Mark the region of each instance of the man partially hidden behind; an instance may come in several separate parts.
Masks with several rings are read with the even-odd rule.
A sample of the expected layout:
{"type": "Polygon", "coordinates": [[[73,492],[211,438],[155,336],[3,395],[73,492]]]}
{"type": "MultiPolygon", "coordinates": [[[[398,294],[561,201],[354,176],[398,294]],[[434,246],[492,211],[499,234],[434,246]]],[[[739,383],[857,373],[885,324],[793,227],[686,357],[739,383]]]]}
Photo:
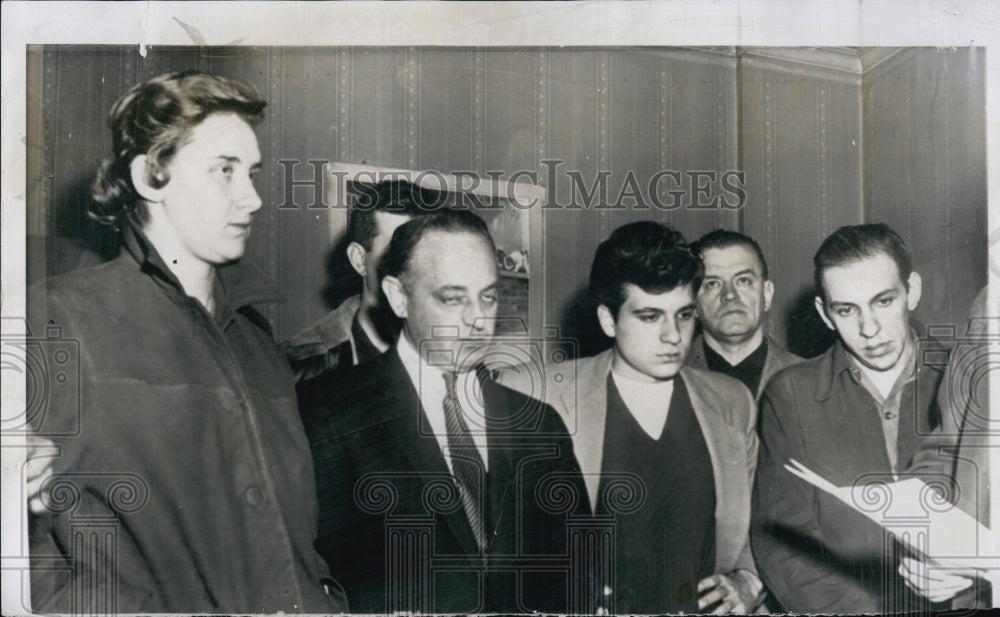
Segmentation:
{"type": "Polygon", "coordinates": [[[399,334],[400,322],[381,299],[378,265],[396,228],[416,216],[434,211],[441,205],[443,197],[439,192],[414,185],[404,180],[385,180],[373,186],[362,186],[351,208],[348,225],[346,254],[351,266],[362,279],[362,292],[345,300],[322,319],[294,335],[283,347],[298,381],[308,380],[326,371],[338,370],[368,361],[387,351],[399,334]]]}
{"type": "Polygon", "coordinates": [[[115,103],[110,116],[114,152],[101,166],[93,190],[95,219],[118,226],[125,234],[122,255],[107,264],[49,279],[28,304],[35,333],[57,325],[64,339],[79,342],[80,390],[67,400],[53,400],[36,431],[52,437],[62,450],[54,462],[48,511],[32,520],[32,609],[47,612],[199,613],[340,612],[347,606],[328,595],[327,568],[313,547],[317,512],[312,463],[296,403],[292,375],[264,317],[252,305],[276,298],[261,272],[243,258],[255,211],[263,204],[252,182],[262,163],[254,129],[266,104],[253,86],[207,73],[168,73],[134,86],[115,103]]]}
{"type": "Polygon", "coordinates": [[[703,235],[691,248],[704,262],[705,276],[696,299],[702,334],[695,338],[687,362],[689,366],[723,373],[741,381],[758,399],[771,377],[781,369],[802,359],[786,350],[764,332],[764,319],[771,305],[774,289],[762,251],[753,239],[741,233],[719,229],[703,235]]]}
{"type": "Polygon", "coordinates": [[[574,512],[553,502],[550,482],[567,483],[574,493],[584,491],[566,427],[550,407],[493,382],[481,362],[492,340],[498,299],[495,247],[484,222],[470,212],[445,210],[406,222],[396,230],[379,267],[382,288],[393,311],[404,323],[396,346],[373,361],[342,371],[327,372],[303,385],[311,405],[303,409],[316,461],[320,507],[320,532],[316,545],[345,589],[352,610],[363,613],[422,612],[492,613],[565,612],[573,607],[566,517],[574,512]]]}
{"type": "MultiPolygon", "coordinates": [[[[756,406],[750,392],[730,377],[684,366],[695,328],[695,297],[702,280],[702,262],[684,246],[681,234],[656,222],[646,221],[621,226],[598,247],[590,274],[590,288],[599,305],[597,315],[603,332],[614,340],[612,348],[598,355],[546,367],[543,396],[573,428],[574,451],[584,474],[589,500],[597,516],[613,518],[613,553],[602,555],[615,575],[603,579],[602,608],[613,613],[659,614],[707,610],[721,614],[750,612],[759,605],[761,588],[749,545],[750,492],[757,455],[756,406]]],[[[528,371],[504,373],[504,381],[525,392],[538,389],[528,371]]]]}
{"type": "Polygon", "coordinates": [[[936,398],[942,375],[941,367],[923,362],[947,352],[917,354],[917,334],[910,328],[910,312],[916,308],[922,293],[921,277],[912,268],[910,254],[899,236],[883,223],[842,227],[824,241],[814,257],[817,310],[839,340],[821,356],[787,368],[771,379],[761,401],[762,447],[757,473],[752,532],[754,554],[763,579],[785,610],[793,612],[848,613],[895,612],[917,608],[917,600],[897,574],[898,548],[875,523],[789,473],[783,466],[794,458],[840,487],[878,477],[890,481],[909,466],[922,435],[926,435],[940,422],[936,398]]]}

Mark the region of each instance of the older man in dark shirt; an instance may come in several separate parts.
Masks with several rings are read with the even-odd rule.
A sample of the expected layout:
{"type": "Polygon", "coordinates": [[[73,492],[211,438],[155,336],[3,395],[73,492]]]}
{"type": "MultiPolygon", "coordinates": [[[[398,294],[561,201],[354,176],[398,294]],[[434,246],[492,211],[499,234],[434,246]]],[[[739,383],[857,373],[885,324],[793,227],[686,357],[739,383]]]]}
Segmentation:
{"type": "Polygon", "coordinates": [[[741,233],[720,229],[704,234],[692,247],[702,260],[705,268],[705,279],[696,298],[702,333],[693,340],[687,366],[723,373],[740,381],[758,398],[771,377],[781,369],[803,359],[786,350],[764,332],[764,318],[770,307],[774,289],[762,251],[753,239],[741,233]]]}

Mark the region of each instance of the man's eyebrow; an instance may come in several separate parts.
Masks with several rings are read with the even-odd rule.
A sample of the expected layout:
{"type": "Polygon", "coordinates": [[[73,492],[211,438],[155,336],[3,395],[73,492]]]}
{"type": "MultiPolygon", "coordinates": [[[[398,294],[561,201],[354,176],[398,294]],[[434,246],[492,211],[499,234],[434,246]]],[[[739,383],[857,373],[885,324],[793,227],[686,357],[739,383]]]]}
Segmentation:
{"type": "Polygon", "coordinates": [[[883,298],[888,295],[898,294],[899,290],[895,288],[890,288],[878,293],[873,297],[871,301],[877,301],[883,298]]]}
{"type": "Polygon", "coordinates": [[[832,300],[827,303],[830,308],[847,307],[857,307],[856,303],[837,301],[832,300]]]}
{"type": "Polygon", "coordinates": [[[652,312],[659,313],[661,314],[665,312],[664,310],[656,307],[639,307],[632,309],[631,313],[652,312]]]}
{"type": "Polygon", "coordinates": [[[678,312],[677,313],[688,310],[696,310],[696,304],[693,302],[681,307],[674,312],[678,312]]]}
{"type": "Polygon", "coordinates": [[[756,271],[752,268],[748,268],[738,272],[733,275],[734,277],[749,274],[756,276],[758,276],[757,275],[756,271]]]}
{"type": "Polygon", "coordinates": [[[438,293],[453,291],[460,291],[464,292],[468,290],[466,286],[456,285],[445,285],[434,290],[438,293]]]}

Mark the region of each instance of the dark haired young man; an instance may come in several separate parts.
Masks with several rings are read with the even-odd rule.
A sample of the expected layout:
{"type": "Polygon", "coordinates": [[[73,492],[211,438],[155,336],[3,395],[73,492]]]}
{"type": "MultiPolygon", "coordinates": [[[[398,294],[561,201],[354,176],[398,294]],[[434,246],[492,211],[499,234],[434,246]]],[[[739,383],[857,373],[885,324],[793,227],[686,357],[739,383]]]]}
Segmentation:
{"type": "Polygon", "coordinates": [[[439,192],[414,185],[404,180],[385,180],[372,186],[364,186],[352,206],[348,224],[346,253],[351,266],[363,280],[361,293],[347,299],[320,320],[299,332],[283,345],[298,382],[316,377],[325,371],[352,366],[373,359],[390,348],[398,334],[399,322],[381,301],[378,265],[396,228],[416,216],[434,211],[441,206],[442,196],[439,192]]]}
{"type": "Polygon", "coordinates": [[[352,610],[365,613],[464,613],[587,612],[589,604],[569,601],[575,586],[566,559],[569,554],[566,519],[573,512],[544,489],[548,480],[584,491],[567,430],[552,408],[494,382],[479,362],[488,360],[498,299],[495,247],[484,222],[469,211],[444,211],[412,219],[397,228],[379,266],[382,289],[392,310],[404,323],[394,348],[370,362],[324,375],[303,384],[303,409],[316,463],[320,508],[319,534],[316,545],[345,589],[352,610]]]}
{"type": "Polygon", "coordinates": [[[695,338],[687,362],[692,367],[720,372],[742,381],[758,400],[770,378],[784,367],[803,360],[782,347],[764,332],[764,318],[770,307],[774,289],[762,251],[753,239],[738,232],[718,229],[703,235],[691,248],[703,260],[705,276],[696,299],[702,334],[695,338]]]}
{"type": "Polygon", "coordinates": [[[605,556],[614,572],[613,582],[603,576],[602,608],[612,613],[658,614],[710,610],[719,614],[751,612],[760,604],[761,585],[751,555],[748,534],[752,480],[757,457],[756,408],[751,392],[729,377],[685,366],[695,326],[695,298],[702,279],[702,262],[685,247],[681,234],[658,223],[643,221],[619,227],[598,247],[590,274],[590,288],[599,304],[597,311],[601,329],[614,340],[612,348],[598,355],[547,367],[543,392],[530,381],[528,372],[504,374],[503,382],[552,404],[572,429],[574,449],[586,482],[587,496],[596,515],[614,518],[614,554],[605,556]]]}
{"type": "Polygon", "coordinates": [[[123,230],[125,249],[108,264],[51,278],[33,292],[28,309],[36,333],[57,326],[66,340],[79,342],[79,388],[65,399],[53,399],[35,428],[62,448],[52,463],[49,510],[34,519],[31,532],[32,610],[65,613],[196,613],[337,612],[347,606],[328,595],[327,568],[314,549],[316,502],[311,458],[296,404],[292,376],[263,316],[251,306],[275,296],[256,267],[242,259],[254,214],[262,204],[252,181],[262,162],[253,128],[266,104],[252,85],[212,75],[189,72],[164,74],[133,86],[113,107],[110,119],[114,153],[103,162],[94,185],[94,217],[123,230]]]}
{"type": "Polygon", "coordinates": [[[942,367],[924,363],[945,355],[945,350],[918,352],[917,339],[908,317],[921,298],[922,284],[902,239],[884,223],[841,227],[824,241],[815,255],[816,308],[829,328],[836,331],[839,340],[821,356],[786,368],[772,379],[761,400],[761,453],[757,473],[752,532],[753,549],[762,578],[786,611],[816,613],[891,613],[917,609],[921,605],[896,572],[899,562],[895,545],[874,523],[828,495],[793,476],[783,466],[794,458],[840,487],[871,479],[892,480],[910,465],[920,439],[938,425],[937,391],[942,377],[942,367]]]}

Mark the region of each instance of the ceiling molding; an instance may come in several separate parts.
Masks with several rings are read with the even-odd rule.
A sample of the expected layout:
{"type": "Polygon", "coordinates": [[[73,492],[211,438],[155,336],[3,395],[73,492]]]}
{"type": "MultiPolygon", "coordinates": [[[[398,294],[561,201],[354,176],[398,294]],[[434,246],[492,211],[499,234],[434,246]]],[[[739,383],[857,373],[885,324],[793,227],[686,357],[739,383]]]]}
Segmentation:
{"type": "Polygon", "coordinates": [[[741,48],[738,54],[743,65],[807,76],[826,77],[859,84],[862,73],[862,66],[856,47],[825,48],[784,47],[782,48],[741,48]]]}

